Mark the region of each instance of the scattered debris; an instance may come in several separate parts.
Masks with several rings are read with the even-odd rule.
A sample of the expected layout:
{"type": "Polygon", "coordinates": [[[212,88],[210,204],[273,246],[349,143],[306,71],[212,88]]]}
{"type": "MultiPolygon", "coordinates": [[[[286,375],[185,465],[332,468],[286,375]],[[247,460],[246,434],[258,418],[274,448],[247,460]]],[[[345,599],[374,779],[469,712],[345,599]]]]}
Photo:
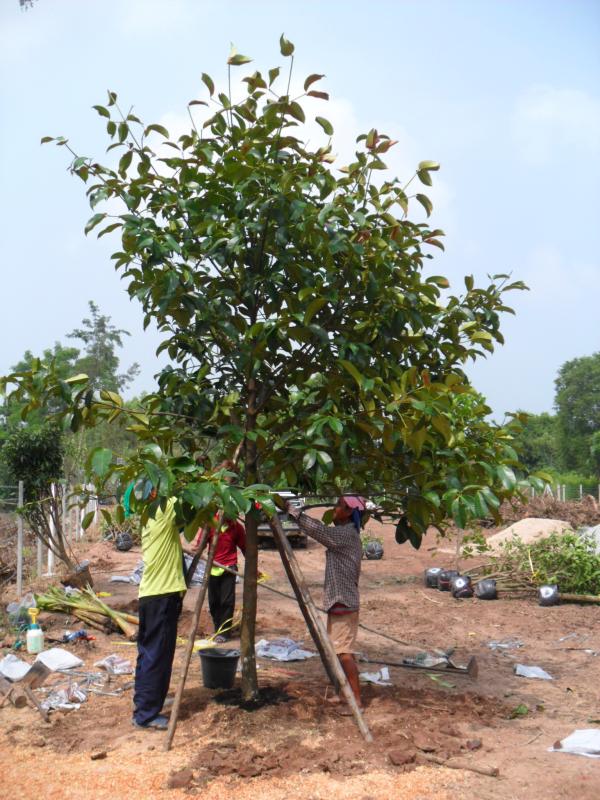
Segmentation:
{"type": "Polygon", "coordinates": [[[47,712],[51,710],[76,710],[80,708],[81,704],[87,700],[87,692],[80,688],[78,683],[73,682],[69,684],[68,689],[56,689],[51,691],[46,698],[40,705],[42,709],[47,712]]]}
{"type": "Polygon", "coordinates": [[[93,760],[101,760],[107,758],[107,754],[108,755],[106,750],[98,750],[100,751],[95,751],[90,754],[90,759],[93,760]]]}
{"type": "Polygon", "coordinates": [[[390,679],[389,670],[387,667],[383,667],[377,672],[364,672],[359,674],[360,679],[364,682],[384,686],[389,686],[393,685],[390,679]]]}
{"type": "Polygon", "coordinates": [[[553,677],[540,667],[536,666],[529,666],[521,664],[514,664],[514,671],[517,676],[528,678],[548,680],[553,680],[553,677]]]}
{"type": "Polygon", "coordinates": [[[548,752],[561,752],[585,756],[591,758],[600,758],[600,730],[596,729],[578,729],[564,739],[554,743],[552,747],[548,748],[548,752]]]}
{"type": "Polygon", "coordinates": [[[519,640],[515,639],[507,639],[509,640],[495,641],[490,641],[487,646],[494,651],[503,651],[515,649],[518,649],[525,646],[523,642],[519,640]]]}
{"type": "Polygon", "coordinates": [[[259,657],[281,661],[295,661],[304,660],[316,656],[316,653],[302,649],[302,641],[297,641],[287,638],[281,638],[270,641],[263,639],[256,643],[256,655],[259,657]]]}
{"type": "Polygon", "coordinates": [[[68,670],[83,666],[84,662],[78,657],[72,653],[62,648],[51,648],[37,655],[36,660],[42,663],[52,671],[68,670]]]}
{"type": "Polygon", "coordinates": [[[30,668],[30,664],[11,653],[8,653],[0,662],[0,673],[5,677],[14,682],[20,680],[26,675],[30,668]]]}
{"type": "Polygon", "coordinates": [[[110,675],[124,675],[133,673],[133,669],[130,661],[116,654],[112,654],[99,661],[94,663],[94,667],[99,667],[106,670],[110,675]]]}

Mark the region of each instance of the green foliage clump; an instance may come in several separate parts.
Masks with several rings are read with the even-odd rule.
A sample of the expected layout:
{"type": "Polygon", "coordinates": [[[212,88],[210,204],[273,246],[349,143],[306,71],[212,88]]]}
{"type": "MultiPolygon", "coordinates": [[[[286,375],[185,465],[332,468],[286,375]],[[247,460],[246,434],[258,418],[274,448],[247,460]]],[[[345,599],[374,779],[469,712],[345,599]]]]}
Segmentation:
{"type": "Polygon", "coordinates": [[[544,539],[533,544],[526,544],[516,536],[503,544],[499,559],[505,572],[528,574],[532,583],[537,586],[557,584],[561,593],[590,594],[600,594],[600,554],[596,553],[596,542],[590,535],[567,532],[562,534],[554,533],[544,539]]]}
{"type": "Polygon", "coordinates": [[[12,482],[24,481],[25,495],[26,502],[39,500],[49,495],[51,483],[61,480],[64,454],[63,438],[60,428],[48,422],[38,429],[22,428],[16,430],[7,437],[2,448],[2,455],[12,482]]]}

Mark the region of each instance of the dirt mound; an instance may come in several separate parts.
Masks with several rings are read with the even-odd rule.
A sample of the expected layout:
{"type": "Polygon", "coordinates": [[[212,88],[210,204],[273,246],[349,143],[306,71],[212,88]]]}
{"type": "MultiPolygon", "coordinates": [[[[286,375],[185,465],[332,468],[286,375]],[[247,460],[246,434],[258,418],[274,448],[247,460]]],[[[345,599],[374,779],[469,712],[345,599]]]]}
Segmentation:
{"type": "Polygon", "coordinates": [[[500,512],[502,518],[505,523],[510,524],[525,518],[531,517],[566,521],[574,529],[584,526],[592,526],[600,523],[600,507],[594,497],[587,495],[580,500],[563,502],[549,495],[545,495],[529,499],[525,504],[515,500],[511,502],[504,502],[501,507],[500,512]]]}

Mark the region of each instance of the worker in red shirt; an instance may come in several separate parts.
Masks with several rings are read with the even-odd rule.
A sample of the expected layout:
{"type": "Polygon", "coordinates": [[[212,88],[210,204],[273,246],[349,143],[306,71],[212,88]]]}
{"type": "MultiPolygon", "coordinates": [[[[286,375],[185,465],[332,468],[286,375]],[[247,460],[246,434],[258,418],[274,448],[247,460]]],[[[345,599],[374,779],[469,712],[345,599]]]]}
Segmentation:
{"type": "MultiPolygon", "coordinates": [[[[221,530],[217,544],[214,558],[215,566],[212,567],[208,585],[208,599],[210,612],[216,633],[225,623],[229,622],[229,629],[221,632],[215,637],[215,643],[222,643],[228,640],[231,634],[231,623],[233,619],[235,608],[235,594],[236,576],[230,572],[224,570],[223,566],[237,571],[237,552],[238,548],[245,556],[246,539],[244,526],[237,520],[223,520],[221,530]]],[[[211,542],[216,530],[209,530],[209,542],[211,542]]]]}

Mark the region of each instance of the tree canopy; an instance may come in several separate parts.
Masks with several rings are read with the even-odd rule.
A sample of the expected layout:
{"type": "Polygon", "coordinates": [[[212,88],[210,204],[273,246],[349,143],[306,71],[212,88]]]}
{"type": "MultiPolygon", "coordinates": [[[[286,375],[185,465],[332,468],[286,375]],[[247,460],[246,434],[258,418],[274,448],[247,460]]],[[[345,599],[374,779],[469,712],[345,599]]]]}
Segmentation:
{"type": "MultiPolygon", "coordinates": [[[[121,465],[109,448],[99,448],[89,461],[97,482],[117,473],[124,480],[145,475],[158,490],[157,505],[175,495],[178,518],[193,532],[220,509],[229,517],[245,512],[248,537],[244,607],[246,621],[256,612],[251,579],[256,572],[255,499],[272,509],[268,490],[289,486],[304,493],[354,491],[374,496],[399,523],[399,538],[418,546],[429,524],[442,525],[449,516],[462,526],[471,518],[495,513],[503,498],[528,486],[511,443],[514,421],[499,426],[488,420],[489,409],[468,383],[465,362],[487,355],[503,340],[499,325],[507,291],[526,288],[506,275],[491,276],[488,285],[477,286],[471,275],[454,294],[445,278],[426,269],[434,251],[443,249],[443,231],[420,219],[433,213],[426,191],[440,165],[423,160],[404,181],[388,173],[384,159],[396,141],[374,129],[358,137],[355,157],[348,165],[334,166],[332,122],[316,114],[323,141],[309,145],[305,140],[306,108],[329,97],[317,87],[324,75],[310,74],[297,94],[292,95],[294,46],[282,35],[279,49],[289,68],[283,77],[280,67],[245,74],[234,94],[231,74],[252,60],[233,49],[227,63],[227,90],[220,90],[210,75],[202,74],[206,95],[189,103],[190,130],[174,141],[160,123],[145,124],[131,111],[122,111],[116,93],[110,91],[105,105],[93,106],[104,122],[119,163],[110,167],[77,153],[65,137],[43,137],[72,152],[71,169],[85,184],[94,213],[84,230],[103,236],[118,231],[121,245],[111,257],[131,296],[142,304],[146,323],[156,322],[171,363],[157,374],[157,390],[143,399],[138,410],[128,409],[116,391],[95,388],[84,375],[60,380],[50,365],[38,365],[29,375],[9,376],[31,409],[58,394],[71,397],[66,422],[73,430],[126,416],[141,445],[136,455],[121,465]],[[234,482],[202,459],[218,440],[220,450],[235,459],[234,482]]],[[[242,644],[250,660],[249,632],[242,644]]]]}

